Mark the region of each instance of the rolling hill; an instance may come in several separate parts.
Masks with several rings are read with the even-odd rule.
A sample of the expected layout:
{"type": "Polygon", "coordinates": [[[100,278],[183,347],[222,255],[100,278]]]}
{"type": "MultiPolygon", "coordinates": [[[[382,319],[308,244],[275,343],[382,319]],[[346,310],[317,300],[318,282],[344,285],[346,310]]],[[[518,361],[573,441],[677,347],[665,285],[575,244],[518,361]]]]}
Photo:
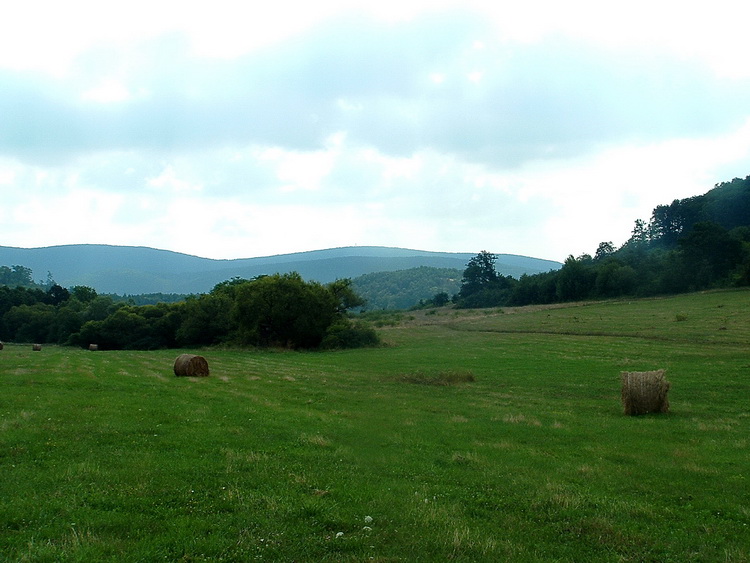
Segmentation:
{"type": "MultiPolygon", "coordinates": [[[[94,288],[97,292],[130,295],[149,293],[207,293],[216,284],[234,277],[251,278],[259,275],[297,271],[306,279],[325,283],[341,278],[353,278],[375,272],[404,270],[424,266],[438,268],[453,268],[463,270],[474,253],[447,253],[385,247],[346,247],[262,257],[227,260],[209,259],[171,251],[142,247],[85,244],[56,246],[37,248],[23,248],[0,246],[0,265],[19,265],[32,269],[34,280],[46,279],[48,273],[63,287],[82,285],[94,288]]],[[[499,253],[496,265],[497,272],[515,277],[557,269],[562,265],[556,261],[499,253]]]]}

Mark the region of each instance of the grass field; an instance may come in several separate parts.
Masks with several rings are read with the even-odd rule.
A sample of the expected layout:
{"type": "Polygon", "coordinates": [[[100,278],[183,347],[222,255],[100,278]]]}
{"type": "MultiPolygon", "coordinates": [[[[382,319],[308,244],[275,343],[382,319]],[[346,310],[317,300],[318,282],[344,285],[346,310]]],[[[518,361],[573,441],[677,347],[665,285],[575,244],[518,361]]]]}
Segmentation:
{"type": "Polygon", "coordinates": [[[171,367],[180,351],[116,352],[8,345],[0,353],[0,561],[518,561],[750,561],[750,291],[726,291],[658,299],[579,304],[563,307],[409,313],[379,331],[387,345],[378,349],[317,353],[204,349],[212,371],[209,378],[175,378],[171,367]],[[625,417],[620,402],[619,371],[662,369],[672,384],[670,414],[625,417]]]}

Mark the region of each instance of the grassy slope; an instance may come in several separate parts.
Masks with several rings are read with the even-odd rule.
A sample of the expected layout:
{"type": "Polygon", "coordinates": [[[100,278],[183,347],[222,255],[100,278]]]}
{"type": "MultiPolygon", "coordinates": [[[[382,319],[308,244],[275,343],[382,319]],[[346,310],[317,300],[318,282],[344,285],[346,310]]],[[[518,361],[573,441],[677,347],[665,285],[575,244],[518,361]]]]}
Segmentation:
{"type": "Polygon", "coordinates": [[[750,414],[750,320],[747,315],[750,291],[733,291],[648,300],[520,310],[422,313],[381,332],[391,346],[379,349],[328,353],[206,351],[213,375],[205,379],[175,378],[170,371],[176,352],[95,352],[49,347],[34,353],[29,347],[5,346],[0,358],[0,561],[170,560],[427,561],[437,560],[596,561],[747,561],[750,556],[749,448],[750,414]],[[618,371],[666,368],[671,385],[671,414],[632,418],[621,415],[618,371]],[[453,386],[406,384],[409,374],[438,374],[447,370],[471,370],[477,381],[453,386]]]}

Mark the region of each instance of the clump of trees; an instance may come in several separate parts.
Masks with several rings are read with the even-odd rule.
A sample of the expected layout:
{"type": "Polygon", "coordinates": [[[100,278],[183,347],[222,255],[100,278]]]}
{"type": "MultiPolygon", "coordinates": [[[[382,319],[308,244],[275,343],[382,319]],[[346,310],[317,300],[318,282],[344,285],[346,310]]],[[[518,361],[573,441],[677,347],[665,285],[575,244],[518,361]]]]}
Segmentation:
{"type": "Polygon", "coordinates": [[[378,344],[378,336],[372,328],[349,317],[348,311],[364,304],[347,279],[324,284],[304,281],[298,273],[264,276],[251,280],[237,278],[218,284],[207,294],[191,296],[180,302],[142,305],[115,301],[111,296],[100,296],[91,288],[77,285],[69,291],[55,284],[46,291],[34,288],[0,286],[0,339],[9,341],[51,343],[86,346],[95,342],[103,349],[148,349],[227,344],[231,345],[276,346],[295,349],[340,348],[378,344]]]}
{"type": "Polygon", "coordinates": [[[99,320],[114,312],[117,306],[111,297],[98,296],[93,289],[78,285],[69,290],[55,284],[45,290],[38,287],[10,286],[4,285],[0,286],[0,340],[21,342],[64,343],[86,323],[91,320],[99,320]]]}
{"type": "Polygon", "coordinates": [[[646,296],[694,291],[720,287],[750,285],[750,176],[718,185],[706,194],[655,207],[649,222],[637,219],[629,240],[617,249],[612,242],[601,242],[594,255],[569,256],[559,270],[514,278],[497,274],[494,268],[496,255],[483,251],[470,260],[464,272],[460,291],[453,298],[457,306],[466,308],[538,304],[629,296],[646,296]]]}
{"type": "Polygon", "coordinates": [[[32,278],[32,269],[19,265],[15,265],[11,267],[7,266],[0,266],[0,285],[16,287],[26,287],[30,288],[37,287],[32,278]]]}

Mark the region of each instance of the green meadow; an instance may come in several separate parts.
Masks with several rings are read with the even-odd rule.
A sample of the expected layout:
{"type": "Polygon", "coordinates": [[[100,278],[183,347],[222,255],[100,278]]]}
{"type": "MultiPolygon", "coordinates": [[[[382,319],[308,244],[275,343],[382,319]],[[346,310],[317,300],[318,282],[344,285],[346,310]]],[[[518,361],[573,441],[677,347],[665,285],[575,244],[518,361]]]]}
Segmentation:
{"type": "Polygon", "coordinates": [[[611,561],[750,561],[750,290],[736,290],[653,299],[490,310],[440,309],[400,314],[379,328],[384,347],[328,353],[223,349],[190,350],[206,356],[212,372],[208,378],[177,378],[171,370],[178,351],[94,351],[48,346],[36,352],[28,345],[6,345],[0,358],[0,561],[611,561]],[[629,417],[622,415],[619,372],[663,369],[671,385],[668,414],[629,417]]]}

